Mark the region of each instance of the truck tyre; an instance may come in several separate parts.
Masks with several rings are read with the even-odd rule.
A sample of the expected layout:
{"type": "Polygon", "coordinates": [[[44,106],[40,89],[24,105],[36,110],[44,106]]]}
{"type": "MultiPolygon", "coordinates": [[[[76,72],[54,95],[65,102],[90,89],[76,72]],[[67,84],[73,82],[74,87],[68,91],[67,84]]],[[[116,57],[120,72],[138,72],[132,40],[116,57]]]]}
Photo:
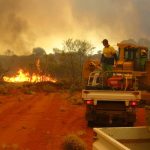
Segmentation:
{"type": "Polygon", "coordinates": [[[94,122],[93,121],[89,121],[87,122],[88,126],[89,127],[93,127],[94,126],[94,122]]]}
{"type": "Polygon", "coordinates": [[[133,127],[134,126],[134,122],[128,122],[127,125],[127,127],[133,127]]]}

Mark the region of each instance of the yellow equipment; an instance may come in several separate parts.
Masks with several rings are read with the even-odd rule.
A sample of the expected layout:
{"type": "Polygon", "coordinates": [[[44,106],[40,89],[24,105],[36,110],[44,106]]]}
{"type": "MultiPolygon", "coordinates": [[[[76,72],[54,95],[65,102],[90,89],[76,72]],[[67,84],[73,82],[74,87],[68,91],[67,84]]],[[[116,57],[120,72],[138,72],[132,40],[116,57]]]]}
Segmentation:
{"type": "Polygon", "coordinates": [[[150,61],[148,59],[148,49],[147,47],[131,44],[126,44],[118,43],[117,45],[119,49],[119,59],[117,63],[116,71],[119,70],[123,70],[121,71],[125,72],[127,71],[132,72],[133,76],[138,80],[138,84],[141,88],[148,87],[150,86],[150,61]]]}
{"type": "Polygon", "coordinates": [[[89,59],[84,63],[83,68],[83,74],[82,72],[83,76],[83,78],[86,82],[88,80],[90,73],[96,70],[100,70],[101,69],[100,66],[99,60],[93,60],[89,59]]]}
{"type": "MultiPolygon", "coordinates": [[[[117,45],[118,47],[118,59],[117,64],[114,68],[113,72],[113,76],[107,80],[107,72],[100,73],[100,78],[104,78],[103,81],[106,82],[100,85],[108,85],[114,87],[118,87],[122,90],[136,90],[140,87],[138,86],[150,87],[150,61],[148,61],[148,49],[147,47],[131,44],[118,43],[117,45]],[[122,79],[120,78],[121,76],[122,78],[122,79]]],[[[90,73],[94,71],[99,70],[99,72],[102,72],[100,65],[100,60],[89,60],[84,64],[83,71],[83,78],[86,83],[89,78],[90,74],[90,73]]]]}

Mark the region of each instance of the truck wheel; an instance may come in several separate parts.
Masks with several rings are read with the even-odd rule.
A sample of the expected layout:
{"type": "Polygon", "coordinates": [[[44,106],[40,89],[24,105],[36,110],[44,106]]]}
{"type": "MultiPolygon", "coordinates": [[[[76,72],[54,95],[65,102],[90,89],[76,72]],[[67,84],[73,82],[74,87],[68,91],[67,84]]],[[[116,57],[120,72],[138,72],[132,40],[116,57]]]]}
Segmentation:
{"type": "Polygon", "coordinates": [[[94,122],[92,121],[88,121],[88,127],[93,127],[94,126],[94,122]]]}
{"type": "Polygon", "coordinates": [[[127,127],[133,127],[134,126],[134,122],[128,122],[127,125],[127,127]]]}

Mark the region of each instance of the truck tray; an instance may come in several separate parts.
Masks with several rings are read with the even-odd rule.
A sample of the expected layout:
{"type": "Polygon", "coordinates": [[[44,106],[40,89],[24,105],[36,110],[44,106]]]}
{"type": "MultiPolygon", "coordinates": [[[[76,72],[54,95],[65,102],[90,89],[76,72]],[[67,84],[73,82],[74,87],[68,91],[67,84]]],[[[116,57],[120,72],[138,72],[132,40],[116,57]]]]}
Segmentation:
{"type": "Polygon", "coordinates": [[[109,128],[94,128],[94,130],[97,134],[97,139],[93,144],[93,150],[150,150],[150,132],[147,127],[113,127],[109,128]]]}

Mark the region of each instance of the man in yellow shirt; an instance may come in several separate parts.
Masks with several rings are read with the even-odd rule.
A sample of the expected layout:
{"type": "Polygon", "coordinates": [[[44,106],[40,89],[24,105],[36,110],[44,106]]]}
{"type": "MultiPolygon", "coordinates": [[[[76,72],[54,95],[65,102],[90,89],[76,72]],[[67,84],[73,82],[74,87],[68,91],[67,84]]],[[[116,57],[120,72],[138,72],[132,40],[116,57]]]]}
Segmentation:
{"type": "Polygon", "coordinates": [[[107,39],[104,39],[102,42],[104,46],[102,55],[101,60],[102,67],[103,71],[111,71],[109,72],[113,71],[113,67],[115,60],[117,63],[118,58],[117,57],[116,51],[113,47],[109,45],[109,43],[107,39]]]}

